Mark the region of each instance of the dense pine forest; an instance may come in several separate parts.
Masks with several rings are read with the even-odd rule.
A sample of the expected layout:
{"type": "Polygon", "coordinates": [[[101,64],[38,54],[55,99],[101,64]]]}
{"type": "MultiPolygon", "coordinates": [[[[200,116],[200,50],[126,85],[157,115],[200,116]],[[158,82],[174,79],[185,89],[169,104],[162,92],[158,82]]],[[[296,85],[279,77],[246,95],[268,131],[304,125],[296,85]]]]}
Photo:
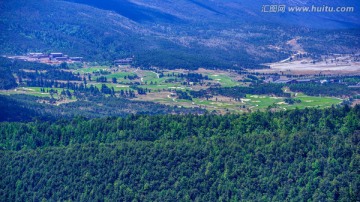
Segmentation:
{"type": "Polygon", "coordinates": [[[0,122],[0,201],[165,201],[356,201],[360,201],[360,105],[353,108],[345,106],[339,108],[294,110],[279,112],[257,112],[239,115],[153,115],[132,115],[122,118],[107,118],[87,119],[79,117],[63,120],[23,122],[0,122]]]}

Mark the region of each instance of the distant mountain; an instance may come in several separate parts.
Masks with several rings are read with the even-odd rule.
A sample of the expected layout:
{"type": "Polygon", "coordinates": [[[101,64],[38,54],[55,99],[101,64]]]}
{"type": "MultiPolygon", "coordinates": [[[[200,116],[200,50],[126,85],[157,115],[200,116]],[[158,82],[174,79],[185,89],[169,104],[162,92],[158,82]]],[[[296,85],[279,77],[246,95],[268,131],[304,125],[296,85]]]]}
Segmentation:
{"type": "Polygon", "coordinates": [[[169,22],[175,22],[180,21],[180,19],[172,15],[158,10],[153,8],[139,5],[126,0],[109,0],[105,1],[89,0],[68,0],[66,1],[77,3],[88,5],[99,9],[111,11],[116,12],[116,13],[136,22],[152,21],[169,22]]]}
{"type": "Polygon", "coordinates": [[[105,1],[87,0],[70,0],[66,1],[52,0],[0,0],[0,54],[22,54],[35,51],[44,52],[61,51],[74,56],[81,56],[90,61],[109,62],[115,59],[135,55],[138,66],[156,66],[170,68],[182,68],[215,67],[220,68],[243,67],[251,68],[256,67],[263,63],[284,59],[292,53],[286,42],[296,37],[301,37],[300,42],[304,49],[312,53],[337,52],[357,52],[360,44],[359,36],[360,20],[358,8],[352,13],[266,13],[260,12],[264,5],[322,5],[347,6],[356,5],[356,0],[341,1],[337,0],[327,1],[301,1],[289,0],[285,1],[267,0],[260,1],[244,0],[213,0],[209,1],[201,0],[109,0],[105,1]]]}
{"type": "MultiPolygon", "coordinates": [[[[271,23],[287,25],[305,26],[311,28],[331,29],[348,28],[360,28],[360,19],[359,2],[356,0],[346,0],[348,1],[334,0],[330,1],[326,0],[264,0],[260,1],[246,0],[180,0],[158,1],[136,0],[125,1],[123,0],[112,0],[114,6],[118,2],[118,6],[122,7],[124,2],[130,2],[144,8],[152,8],[175,16],[179,18],[189,19],[194,21],[217,22],[248,23],[252,22],[263,23],[271,23]],[[300,7],[304,6],[313,7],[311,6],[320,7],[326,6],[333,7],[355,7],[355,12],[335,12],[331,13],[327,12],[312,12],[308,13],[304,12],[285,12],[271,13],[261,12],[264,6],[269,6],[272,5],[283,5],[287,8],[296,6],[300,7]]],[[[87,4],[88,0],[72,0],[75,2],[81,2],[87,4]]],[[[135,9],[134,13],[138,13],[135,9]]]]}

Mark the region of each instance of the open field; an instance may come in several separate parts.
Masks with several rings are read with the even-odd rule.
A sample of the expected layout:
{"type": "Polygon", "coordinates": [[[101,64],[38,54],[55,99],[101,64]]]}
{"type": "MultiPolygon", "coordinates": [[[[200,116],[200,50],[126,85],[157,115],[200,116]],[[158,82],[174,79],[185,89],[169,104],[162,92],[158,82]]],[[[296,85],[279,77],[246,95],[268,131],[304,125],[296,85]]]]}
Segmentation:
{"type": "MultiPolygon", "coordinates": [[[[240,75],[235,72],[219,70],[208,70],[202,69],[191,71],[181,69],[168,71],[163,69],[161,73],[149,70],[144,70],[127,67],[126,69],[115,67],[112,68],[104,66],[93,66],[95,67],[82,68],[75,70],[69,70],[84,76],[90,73],[92,80],[87,82],[87,86],[94,85],[100,90],[103,84],[110,88],[113,88],[118,96],[122,90],[131,90],[135,92],[136,98],[131,98],[140,101],[147,101],[181,107],[198,107],[224,114],[229,112],[234,113],[239,113],[257,110],[264,110],[271,109],[285,110],[298,108],[315,107],[323,108],[338,104],[342,102],[340,98],[324,97],[315,97],[309,96],[299,93],[293,93],[291,94],[302,102],[290,105],[284,102],[285,98],[266,95],[247,94],[246,97],[239,100],[234,100],[233,98],[216,95],[207,99],[203,98],[193,98],[190,100],[178,99],[175,91],[181,91],[185,92],[194,91],[205,90],[216,84],[222,87],[248,86],[248,83],[241,82],[247,76],[240,75]],[[207,76],[210,80],[202,80],[202,83],[189,83],[186,77],[189,73],[195,73],[207,76]],[[95,79],[101,76],[107,77],[107,82],[97,82],[95,79]],[[138,94],[137,87],[146,90],[146,94],[138,94]],[[106,71],[103,75],[93,72],[100,72],[100,70],[106,71]],[[117,78],[117,83],[112,83],[112,78],[117,78]],[[131,80],[127,78],[128,76],[137,77],[131,80]],[[183,74],[184,76],[178,78],[177,74],[183,74]]],[[[45,88],[45,92],[41,92],[40,87],[20,87],[10,91],[0,91],[1,94],[24,94],[33,95],[39,97],[50,97],[50,94],[46,92],[50,88],[45,88]]],[[[52,88],[60,94],[63,89],[57,88],[52,88]]],[[[291,93],[288,88],[283,88],[284,92],[291,93]]],[[[60,98],[57,94],[53,94],[54,99],[60,98]]],[[[79,84],[84,81],[70,81],[79,84]]],[[[67,81],[58,81],[62,83],[67,81]]],[[[75,100],[73,96],[71,100],[75,100]]]]}
{"type": "Polygon", "coordinates": [[[272,105],[275,103],[283,102],[283,98],[273,97],[266,96],[252,95],[247,95],[246,98],[242,99],[242,102],[249,106],[250,109],[255,110],[260,109],[258,110],[263,110],[272,105]]]}
{"type": "MultiPolygon", "coordinates": [[[[106,83],[105,85],[110,88],[112,88],[113,87],[115,91],[126,90],[130,89],[129,88],[129,86],[127,85],[118,84],[110,83],[106,83]]],[[[91,85],[98,87],[96,88],[100,89],[101,89],[101,88],[103,84],[101,83],[95,83],[91,85]]]]}
{"type": "Polygon", "coordinates": [[[296,104],[285,107],[287,109],[293,109],[297,108],[302,109],[308,107],[315,107],[324,108],[329,107],[332,105],[340,104],[342,101],[342,100],[338,98],[326,97],[319,97],[307,96],[302,94],[298,94],[296,97],[296,98],[301,100],[301,103],[296,104]]]}
{"type": "Polygon", "coordinates": [[[98,72],[102,70],[107,70],[110,68],[106,66],[94,66],[96,67],[81,68],[74,71],[74,73],[81,73],[79,74],[89,73],[98,72]]]}
{"type": "Polygon", "coordinates": [[[301,103],[291,105],[284,103],[284,98],[278,97],[265,96],[253,95],[248,95],[240,101],[235,101],[229,97],[217,96],[212,98],[208,100],[195,98],[192,101],[188,100],[181,100],[171,96],[170,93],[163,92],[161,93],[153,93],[146,95],[139,96],[136,100],[142,100],[156,102],[160,103],[174,106],[191,107],[199,107],[204,108],[210,111],[216,110],[221,113],[232,112],[242,112],[247,111],[247,109],[254,111],[255,110],[266,110],[270,106],[275,106],[281,110],[286,110],[298,108],[301,109],[308,107],[316,107],[323,108],[330,107],[333,105],[339,104],[343,101],[339,98],[323,97],[319,97],[307,96],[302,94],[298,94],[296,98],[301,100],[301,103]]]}
{"type": "Polygon", "coordinates": [[[336,75],[354,75],[360,73],[360,62],[354,56],[350,55],[343,55],[339,54],[337,55],[333,55],[321,56],[321,59],[316,60],[309,58],[296,59],[292,60],[288,59],[278,62],[267,64],[266,65],[270,66],[270,69],[259,70],[255,70],[256,72],[269,73],[281,73],[283,72],[287,74],[305,74],[312,75],[316,74],[331,75],[331,74],[336,75]]]}
{"type": "Polygon", "coordinates": [[[209,74],[208,76],[216,82],[220,83],[221,85],[221,86],[225,87],[229,87],[238,86],[240,85],[239,82],[235,81],[235,79],[234,79],[229,76],[225,74],[209,74]]]}
{"type": "Polygon", "coordinates": [[[284,71],[289,70],[308,71],[360,71],[360,64],[356,63],[348,64],[349,65],[341,64],[337,65],[335,64],[331,64],[319,63],[313,64],[308,61],[309,62],[303,64],[299,61],[295,61],[297,62],[283,63],[276,63],[271,65],[271,69],[276,69],[284,71]]]}
{"type": "MultiPolygon", "coordinates": [[[[45,92],[41,92],[41,88],[39,87],[19,87],[13,90],[1,91],[0,90],[0,94],[4,94],[8,95],[13,94],[24,94],[31,95],[39,97],[51,97],[47,90],[54,89],[52,90],[57,90],[58,94],[54,94],[53,95],[54,98],[57,99],[59,98],[58,93],[59,94],[59,96],[63,89],[59,88],[44,88],[45,90],[45,92]]],[[[73,90],[68,90],[72,93],[73,93],[73,90]]],[[[72,99],[74,99],[73,97],[72,99]]]]}
{"type": "Polygon", "coordinates": [[[172,79],[176,79],[180,81],[182,79],[171,76],[169,77],[165,76],[161,78],[160,79],[159,74],[152,71],[141,71],[140,75],[141,74],[142,75],[141,82],[142,82],[146,85],[153,84],[162,84],[166,83],[167,80],[172,79]]]}
{"type": "Polygon", "coordinates": [[[115,78],[120,79],[124,79],[125,81],[124,77],[133,76],[138,76],[134,73],[130,72],[118,72],[114,73],[104,76],[109,79],[115,78]]]}
{"type": "Polygon", "coordinates": [[[135,77],[138,75],[132,72],[115,72],[117,73],[107,74],[109,75],[104,75],[108,80],[109,81],[111,82],[113,78],[116,78],[118,83],[137,81],[140,79],[131,80],[127,77],[130,77],[128,76],[135,77]]]}
{"type": "Polygon", "coordinates": [[[143,85],[140,87],[145,88],[146,88],[154,90],[183,90],[190,89],[190,87],[183,86],[179,84],[169,83],[163,83],[161,84],[147,85],[143,85]]]}
{"type": "Polygon", "coordinates": [[[280,63],[275,63],[270,65],[271,69],[277,71],[275,70],[282,71],[290,71],[309,72],[314,71],[312,72],[333,71],[338,72],[342,71],[347,72],[360,72],[360,63],[340,64],[327,64],[324,62],[313,64],[309,61],[306,61],[306,63],[301,63],[305,61],[294,61],[296,62],[280,63]]]}

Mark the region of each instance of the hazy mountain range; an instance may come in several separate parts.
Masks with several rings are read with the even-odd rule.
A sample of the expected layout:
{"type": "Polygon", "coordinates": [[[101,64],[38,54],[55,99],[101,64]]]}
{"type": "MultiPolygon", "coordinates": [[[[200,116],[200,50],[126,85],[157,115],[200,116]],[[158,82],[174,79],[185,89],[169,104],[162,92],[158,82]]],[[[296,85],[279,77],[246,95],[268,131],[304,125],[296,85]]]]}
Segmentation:
{"type": "Polygon", "coordinates": [[[66,1],[46,0],[0,0],[0,54],[22,54],[35,51],[42,52],[61,51],[71,55],[82,56],[91,61],[112,61],[113,59],[135,55],[137,63],[145,66],[152,65],[173,68],[177,67],[194,68],[202,66],[209,67],[231,67],[235,66],[250,67],[256,67],[260,64],[267,62],[280,60],[289,56],[291,49],[286,42],[296,37],[300,38],[299,42],[305,50],[311,53],[341,52],[358,52],[359,43],[360,14],[356,0],[306,1],[289,0],[285,1],[267,0],[258,1],[244,0],[154,0],[150,1],[140,0],[110,0],[106,1],[86,0],[70,0],[66,1]],[[355,6],[355,12],[349,13],[261,13],[263,5],[310,6],[355,6]]]}

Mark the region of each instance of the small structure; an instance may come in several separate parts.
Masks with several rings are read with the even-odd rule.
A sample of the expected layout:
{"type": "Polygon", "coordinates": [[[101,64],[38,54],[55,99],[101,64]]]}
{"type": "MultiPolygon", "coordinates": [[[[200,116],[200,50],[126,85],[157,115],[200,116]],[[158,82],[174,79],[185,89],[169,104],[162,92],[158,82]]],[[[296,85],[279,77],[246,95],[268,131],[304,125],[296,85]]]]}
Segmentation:
{"type": "Polygon", "coordinates": [[[273,83],[278,84],[288,84],[297,83],[297,81],[293,79],[281,79],[277,80],[273,83]]]}
{"type": "Polygon", "coordinates": [[[116,65],[128,65],[132,64],[133,60],[133,58],[127,58],[123,59],[115,60],[114,63],[116,65]]]}
{"type": "Polygon", "coordinates": [[[30,53],[27,55],[31,58],[35,58],[38,59],[43,58],[47,58],[48,56],[48,55],[41,53],[30,53]]]}
{"type": "Polygon", "coordinates": [[[328,83],[328,80],[324,79],[326,80],[320,80],[320,82],[321,84],[328,83]]]}
{"type": "Polygon", "coordinates": [[[49,56],[50,58],[54,58],[63,57],[64,56],[63,53],[50,53],[49,56]]]}
{"type": "Polygon", "coordinates": [[[60,61],[66,61],[70,58],[66,57],[56,57],[55,60],[60,61]]]}
{"type": "Polygon", "coordinates": [[[79,62],[83,62],[83,58],[81,57],[69,57],[69,56],[59,52],[49,53],[51,54],[46,54],[38,52],[34,52],[21,56],[6,56],[9,58],[13,59],[17,59],[25,61],[37,62],[42,63],[53,65],[64,63],[70,63],[79,62]]]}
{"type": "Polygon", "coordinates": [[[315,81],[311,79],[297,79],[296,82],[299,83],[309,83],[315,81]]]}
{"type": "Polygon", "coordinates": [[[84,57],[70,57],[70,60],[76,62],[82,62],[83,58],[84,57]]]}

